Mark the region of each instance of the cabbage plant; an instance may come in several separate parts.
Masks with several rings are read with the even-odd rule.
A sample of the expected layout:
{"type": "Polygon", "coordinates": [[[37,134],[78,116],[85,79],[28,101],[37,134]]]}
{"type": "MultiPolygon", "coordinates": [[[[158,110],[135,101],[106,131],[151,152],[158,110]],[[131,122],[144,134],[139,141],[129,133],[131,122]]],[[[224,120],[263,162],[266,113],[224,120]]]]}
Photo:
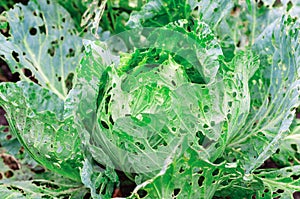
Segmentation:
{"type": "Polygon", "coordinates": [[[121,197],[136,198],[292,198],[295,191],[300,191],[299,142],[299,122],[294,117],[300,102],[299,31],[299,6],[297,1],[199,1],[184,1],[150,0],[145,3],[139,1],[135,8],[130,7],[133,3],[109,2],[105,11],[103,2],[98,4],[100,10],[94,9],[96,19],[92,26],[93,35],[79,31],[69,9],[65,10],[58,1],[40,0],[29,2],[27,6],[18,4],[4,15],[9,26],[9,36],[0,35],[0,53],[9,65],[12,71],[20,73],[21,81],[14,83],[0,83],[0,104],[5,110],[10,129],[31,156],[39,163],[50,170],[72,180],[74,187],[59,183],[60,189],[50,191],[30,181],[31,186],[12,181],[2,181],[0,187],[9,194],[21,193],[25,197],[60,197],[81,198],[87,192],[94,198],[110,198],[116,195],[116,187],[122,188],[125,175],[132,188],[128,194],[121,197]],[[108,15],[113,16],[117,9],[122,10],[122,6],[130,11],[128,16],[123,12],[117,28],[113,25],[106,30],[108,15]],[[267,168],[262,165],[269,160],[274,161],[278,168],[267,168]],[[97,25],[103,13],[103,27],[97,25]],[[31,71],[31,77],[25,74],[25,70],[31,71]],[[72,189],[78,191],[71,194],[72,189]]]}

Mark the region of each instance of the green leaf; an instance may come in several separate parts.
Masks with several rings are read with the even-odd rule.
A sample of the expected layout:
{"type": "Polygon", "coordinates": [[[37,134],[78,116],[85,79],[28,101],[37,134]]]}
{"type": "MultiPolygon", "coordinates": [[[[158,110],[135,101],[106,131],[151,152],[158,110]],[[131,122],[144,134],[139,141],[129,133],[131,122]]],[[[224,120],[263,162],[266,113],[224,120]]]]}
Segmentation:
{"type": "Polygon", "coordinates": [[[274,198],[278,197],[283,198],[288,198],[293,199],[293,193],[297,191],[300,191],[300,166],[294,166],[290,167],[286,167],[281,169],[273,170],[257,170],[258,174],[255,174],[255,178],[257,178],[262,181],[264,185],[264,189],[263,189],[259,191],[258,192],[256,196],[262,198],[274,198]]]}
{"type": "Polygon", "coordinates": [[[76,127],[74,123],[72,115],[64,118],[64,114],[68,115],[66,110],[64,112],[64,102],[56,95],[50,91],[39,86],[33,83],[21,82],[15,83],[4,83],[0,84],[0,104],[7,112],[6,117],[9,123],[12,133],[17,136],[20,142],[35,160],[47,168],[75,180],[79,180],[79,168],[81,165],[82,157],[82,153],[80,149],[80,140],[77,133],[76,127]]]}
{"type": "Polygon", "coordinates": [[[80,53],[82,45],[81,40],[77,35],[72,19],[67,11],[66,11],[58,4],[52,1],[40,0],[37,4],[33,1],[30,1],[27,6],[20,4],[15,5],[14,9],[10,10],[5,14],[10,28],[10,37],[6,38],[0,34],[0,41],[2,44],[0,48],[0,54],[4,55],[5,59],[9,65],[12,72],[19,72],[24,80],[29,80],[30,78],[25,76],[23,69],[29,69],[40,85],[51,90],[62,99],[65,99],[72,83],[72,74],[74,75],[75,69],[79,62],[80,58],[80,53]]]}
{"type": "MultiPolygon", "coordinates": [[[[101,78],[106,66],[112,63],[115,57],[111,55],[104,43],[97,41],[91,41],[85,40],[86,49],[80,66],[77,70],[77,76],[76,83],[73,89],[71,90],[69,95],[72,100],[65,103],[65,109],[76,112],[76,117],[74,118],[81,141],[84,146],[82,149],[86,152],[83,166],[80,170],[81,180],[86,187],[90,189],[91,194],[93,198],[110,198],[114,190],[114,185],[119,182],[114,170],[108,167],[104,169],[99,168],[89,153],[91,150],[93,155],[93,147],[90,143],[90,135],[88,132],[95,127],[96,112],[98,107],[97,102],[98,92],[105,83],[104,79],[101,78]]],[[[107,155],[99,150],[97,155],[100,159],[108,164],[111,162],[107,155]]]]}
{"type": "Polygon", "coordinates": [[[250,0],[248,1],[235,1],[234,5],[230,13],[228,12],[214,29],[219,37],[223,52],[226,56],[226,60],[229,61],[233,58],[235,53],[242,49],[243,50],[247,47],[253,45],[260,34],[271,24],[275,21],[279,19],[285,14],[289,14],[295,17],[299,16],[299,4],[297,0],[287,1],[282,1],[266,0],[258,1],[250,0]]]}
{"type": "Polygon", "coordinates": [[[8,126],[0,126],[1,127],[0,136],[0,145],[4,148],[5,152],[9,153],[11,155],[16,156],[18,154],[21,147],[21,146],[16,136],[15,136],[9,132],[7,132],[8,126]]]}
{"type": "Polygon", "coordinates": [[[212,198],[221,183],[233,178],[242,174],[240,169],[237,169],[236,164],[227,164],[223,163],[219,164],[213,164],[203,160],[198,156],[198,152],[190,148],[185,151],[183,156],[177,157],[170,159],[158,174],[154,177],[138,185],[133,192],[131,198],[202,198],[212,198]]]}
{"type": "Polygon", "coordinates": [[[84,188],[81,184],[77,184],[72,181],[60,182],[54,182],[50,180],[37,179],[37,180],[12,181],[10,180],[0,181],[0,191],[2,195],[1,197],[6,199],[11,198],[53,198],[57,198],[68,197],[78,199],[83,198],[87,192],[86,188],[84,188]]]}
{"type": "Polygon", "coordinates": [[[294,118],[295,110],[299,105],[299,88],[300,84],[299,77],[299,66],[297,61],[300,50],[295,41],[298,39],[298,23],[294,23],[291,18],[287,17],[275,23],[271,24],[257,40],[253,48],[256,53],[260,56],[261,61],[259,69],[254,75],[250,81],[251,107],[250,113],[245,124],[238,135],[234,137],[228,147],[233,147],[240,152],[236,152],[237,158],[242,158],[245,165],[246,173],[251,173],[254,169],[258,167],[276,151],[282,141],[288,134],[290,126],[294,118]],[[247,136],[242,132],[247,132],[247,136]]]}
{"type": "Polygon", "coordinates": [[[81,171],[81,178],[83,183],[86,187],[90,189],[92,198],[95,199],[107,198],[111,198],[115,185],[115,184],[118,180],[118,178],[116,174],[113,170],[108,169],[104,171],[105,170],[101,169],[97,166],[92,164],[91,161],[86,159],[83,164],[83,167],[81,171]]]}
{"type": "Polygon", "coordinates": [[[100,21],[104,12],[107,1],[108,0],[103,0],[98,6],[99,2],[98,0],[93,0],[93,1],[88,4],[90,5],[87,5],[87,9],[83,15],[82,17],[81,24],[80,24],[82,27],[87,26],[85,27],[90,27],[91,33],[93,34],[95,38],[99,39],[99,37],[98,33],[100,21]]]}
{"type": "Polygon", "coordinates": [[[26,199],[26,198],[21,192],[13,190],[11,190],[8,188],[4,186],[1,186],[0,184],[0,191],[2,195],[3,199],[15,198],[22,199],[26,199]]]}

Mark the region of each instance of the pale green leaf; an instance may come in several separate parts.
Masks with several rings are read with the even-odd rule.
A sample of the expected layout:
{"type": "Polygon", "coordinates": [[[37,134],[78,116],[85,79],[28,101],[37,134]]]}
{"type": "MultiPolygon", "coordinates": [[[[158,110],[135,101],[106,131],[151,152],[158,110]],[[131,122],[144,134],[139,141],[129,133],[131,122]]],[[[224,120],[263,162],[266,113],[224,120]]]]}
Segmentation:
{"type": "Polygon", "coordinates": [[[298,40],[298,31],[295,27],[299,26],[293,23],[292,19],[287,17],[276,23],[271,24],[257,40],[253,48],[256,53],[260,56],[261,61],[259,70],[253,75],[250,86],[250,93],[252,97],[251,102],[251,110],[246,123],[237,136],[235,136],[229,146],[234,146],[236,150],[240,151],[243,155],[238,158],[243,158],[247,174],[258,167],[277,150],[283,138],[288,136],[289,128],[294,118],[295,109],[299,106],[299,89],[300,83],[298,74],[299,66],[297,60],[299,56],[299,46],[293,41],[298,40]],[[246,136],[241,132],[247,132],[246,136]]]}
{"type": "Polygon", "coordinates": [[[39,84],[45,88],[48,88],[62,99],[65,99],[72,83],[72,77],[79,62],[80,58],[80,53],[82,45],[81,40],[77,35],[74,25],[70,16],[60,5],[52,1],[40,0],[37,5],[34,1],[30,1],[27,6],[20,4],[15,5],[14,9],[10,10],[5,14],[10,28],[10,37],[6,38],[0,34],[0,41],[2,44],[0,47],[0,54],[4,55],[5,59],[9,65],[12,72],[19,72],[23,79],[30,80],[24,74],[23,69],[29,69],[34,77],[38,80],[39,84]]]}
{"type": "Polygon", "coordinates": [[[300,166],[298,165],[299,166],[286,167],[281,169],[273,170],[257,170],[258,174],[255,174],[255,177],[262,181],[264,185],[264,189],[263,189],[259,191],[258,192],[256,196],[259,198],[275,198],[279,197],[281,198],[292,199],[294,198],[293,193],[297,191],[300,191],[300,166]]]}
{"type": "Polygon", "coordinates": [[[76,180],[80,179],[79,174],[79,168],[81,165],[82,157],[82,153],[80,150],[80,140],[72,117],[70,116],[66,118],[64,116],[64,102],[56,95],[50,91],[42,88],[34,83],[19,82],[17,83],[4,83],[0,84],[0,104],[7,112],[6,117],[10,125],[10,129],[14,135],[16,135],[21,143],[34,159],[49,169],[76,180]]]}

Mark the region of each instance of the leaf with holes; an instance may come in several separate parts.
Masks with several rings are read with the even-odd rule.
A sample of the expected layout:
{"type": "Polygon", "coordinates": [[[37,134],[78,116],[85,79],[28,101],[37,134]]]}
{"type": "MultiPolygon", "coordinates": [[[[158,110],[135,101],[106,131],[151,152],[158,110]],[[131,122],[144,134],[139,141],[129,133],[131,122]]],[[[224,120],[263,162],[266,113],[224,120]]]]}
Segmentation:
{"type": "Polygon", "coordinates": [[[237,159],[242,159],[243,164],[245,165],[246,173],[251,173],[257,168],[277,150],[282,140],[288,135],[290,126],[294,118],[295,110],[300,105],[299,96],[300,85],[299,74],[299,64],[298,60],[300,56],[300,49],[297,43],[299,39],[298,32],[299,23],[288,17],[285,17],[272,24],[262,33],[253,47],[253,51],[260,56],[260,66],[250,81],[249,87],[251,99],[251,108],[246,122],[237,135],[230,140],[228,147],[232,147],[240,151],[235,154],[237,159]]]}
{"type": "Polygon", "coordinates": [[[54,182],[54,179],[51,180],[37,179],[28,181],[24,180],[20,181],[10,180],[4,180],[0,181],[0,191],[3,199],[14,198],[26,199],[27,198],[60,198],[65,197],[79,199],[84,197],[87,193],[87,189],[80,184],[77,184],[72,181],[66,182],[68,181],[62,182],[54,182]]]}
{"type": "Polygon", "coordinates": [[[80,140],[71,114],[66,110],[64,110],[64,102],[56,94],[33,83],[23,82],[21,81],[17,83],[4,83],[0,84],[0,104],[7,112],[6,117],[10,126],[12,133],[17,136],[22,145],[24,146],[34,159],[49,169],[75,180],[80,180],[79,172],[79,168],[82,164],[82,153],[80,150],[80,140]]]}
{"type": "Polygon", "coordinates": [[[0,41],[2,44],[0,47],[0,54],[3,55],[13,73],[18,71],[23,79],[28,80],[33,77],[45,88],[48,88],[62,99],[66,98],[68,92],[71,87],[76,66],[79,64],[81,48],[82,48],[81,40],[77,35],[72,19],[67,11],[66,11],[58,4],[49,0],[42,0],[37,2],[30,1],[27,6],[20,4],[15,5],[14,9],[7,11],[6,16],[10,29],[10,36],[7,38],[0,34],[0,41]],[[29,76],[23,69],[27,69],[31,72],[29,76]]]}
{"type": "Polygon", "coordinates": [[[188,148],[183,155],[170,160],[155,177],[148,180],[138,185],[135,189],[131,197],[132,198],[212,198],[221,183],[231,178],[241,176],[243,172],[238,168],[236,164],[227,164],[223,163],[219,164],[213,164],[203,160],[198,154],[199,153],[191,148],[188,148]]]}
{"type": "MultiPolygon", "coordinates": [[[[113,168],[124,171],[132,178],[134,173],[136,183],[141,184],[145,181],[153,181],[162,168],[176,167],[176,159],[185,159],[183,154],[188,153],[187,157],[192,156],[204,164],[211,165],[224,153],[227,139],[234,136],[239,128],[238,123],[244,122],[250,108],[248,81],[258,67],[257,61],[251,54],[241,53],[235,58],[233,62],[221,67],[219,62],[222,58],[219,47],[208,27],[205,23],[195,21],[190,24],[185,20],[170,24],[162,29],[157,30],[150,35],[150,39],[156,38],[160,45],[146,50],[140,49],[136,50],[131,54],[123,54],[117,59],[112,57],[101,42],[88,42],[89,47],[79,69],[84,76],[79,76],[78,82],[71,93],[77,89],[78,94],[82,100],[78,102],[80,107],[85,107],[89,104],[93,104],[88,112],[85,112],[86,108],[77,108],[79,123],[84,124],[84,130],[80,130],[86,147],[97,162],[109,168],[113,168]],[[164,45],[162,38],[166,36],[167,29],[188,35],[199,45],[195,45],[195,49],[202,53],[202,57],[207,56],[201,63],[203,67],[213,66],[213,73],[206,69],[205,73],[198,73],[197,77],[192,71],[200,65],[187,64],[174,54],[184,53],[186,49],[173,49],[180,40],[175,38],[168,45],[164,45]],[[198,34],[190,33],[185,30],[192,27],[201,29],[198,34]],[[206,84],[202,80],[205,75],[210,76],[210,81],[206,84]],[[90,70],[89,65],[98,70],[90,70]],[[165,46],[166,50],[159,48],[165,46]],[[243,114],[242,118],[236,118],[243,114]]],[[[220,179],[210,191],[205,190],[212,184],[207,185],[199,195],[211,197],[221,184],[224,179],[220,179]]],[[[172,197],[173,190],[161,187],[166,197],[172,197]]],[[[194,188],[188,187],[181,191],[181,195],[192,194],[191,189],[196,189],[196,184],[194,188]]],[[[168,175],[178,175],[163,172],[160,178],[168,178],[168,175]]],[[[169,179],[169,183],[176,183],[176,178],[169,179]]],[[[202,168],[200,164],[196,163],[195,170],[202,168]]],[[[185,172],[181,178],[188,178],[185,172]]],[[[188,60],[198,60],[197,56],[188,60]]],[[[222,163],[220,167],[224,168],[226,163],[222,163]]],[[[160,190],[156,194],[159,198],[160,190]]]]}
{"type": "Polygon", "coordinates": [[[258,174],[257,175],[256,173],[254,178],[256,178],[262,181],[264,185],[264,188],[257,192],[257,198],[294,198],[292,194],[296,191],[300,191],[300,166],[298,165],[296,166],[288,167],[282,168],[284,169],[270,170],[257,170],[258,174]]]}

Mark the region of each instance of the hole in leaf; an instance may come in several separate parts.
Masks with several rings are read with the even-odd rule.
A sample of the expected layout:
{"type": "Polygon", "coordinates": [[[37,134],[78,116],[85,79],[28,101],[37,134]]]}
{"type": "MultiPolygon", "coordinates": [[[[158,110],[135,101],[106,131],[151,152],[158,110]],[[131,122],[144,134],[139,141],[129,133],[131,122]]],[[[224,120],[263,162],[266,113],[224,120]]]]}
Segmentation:
{"type": "Polygon", "coordinates": [[[300,177],[300,175],[293,175],[291,176],[293,180],[298,180],[300,177]]]}
{"type": "Polygon", "coordinates": [[[140,190],[136,192],[138,193],[136,194],[138,194],[140,198],[143,198],[147,196],[148,192],[144,190],[140,190]]]}
{"type": "Polygon", "coordinates": [[[112,115],[110,115],[109,118],[110,123],[113,125],[114,125],[114,122],[112,118],[112,115]]]}
{"type": "Polygon", "coordinates": [[[265,4],[261,1],[259,1],[257,7],[260,8],[265,4]]]}
{"type": "Polygon", "coordinates": [[[182,166],[181,168],[180,166],[179,173],[183,173],[185,171],[182,166]]]}
{"type": "Polygon", "coordinates": [[[293,4],[290,0],[287,4],[287,13],[293,6],[293,4]]]}
{"type": "Polygon", "coordinates": [[[174,196],[176,196],[180,193],[181,189],[177,188],[175,190],[174,188],[173,195],[174,196]]]}
{"type": "Polygon", "coordinates": [[[198,184],[200,188],[202,186],[205,179],[205,177],[204,176],[200,176],[198,180],[198,184]]]}
{"type": "Polygon", "coordinates": [[[240,39],[236,45],[238,48],[241,47],[241,41],[240,39]]]}
{"type": "Polygon", "coordinates": [[[105,121],[101,120],[101,124],[105,129],[109,129],[109,127],[107,123],[105,121]]]}
{"type": "Polygon", "coordinates": [[[29,31],[30,35],[32,35],[33,36],[37,34],[37,29],[33,27],[32,28],[31,27],[29,31]]]}
{"type": "Polygon", "coordinates": [[[205,129],[209,128],[210,127],[206,124],[204,124],[203,127],[205,129]]]}
{"type": "Polygon", "coordinates": [[[280,193],[284,193],[284,190],[280,189],[279,189],[275,192],[280,193]]]}
{"type": "Polygon", "coordinates": [[[139,147],[141,150],[145,150],[145,146],[141,143],[140,142],[136,142],[135,145],[139,147]]]}
{"type": "Polygon", "coordinates": [[[231,118],[231,114],[227,114],[227,119],[230,120],[231,118]]]}
{"type": "Polygon", "coordinates": [[[32,181],[32,183],[38,186],[44,186],[48,188],[50,188],[56,190],[60,188],[61,187],[53,183],[47,182],[36,181],[32,181]]]}
{"type": "Polygon", "coordinates": [[[297,145],[295,144],[291,144],[291,148],[295,151],[299,151],[297,149],[297,145]]]}
{"type": "Polygon", "coordinates": [[[209,112],[209,108],[206,104],[203,108],[203,110],[205,113],[209,112]]]}
{"type": "Polygon", "coordinates": [[[108,108],[109,110],[109,105],[111,97],[111,95],[108,95],[105,99],[105,111],[107,115],[109,111],[108,108]]]}
{"type": "Polygon", "coordinates": [[[171,81],[171,82],[173,86],[176,86],[176,84],[174,80],[171,81]]]}
{"type": "Polygon", "coordinates": [[[42,34],[46,34],[46,30],[45,25],[40,26],[37,28],[39,28],[39,32],[42,34]]]}
{"type": "Polygon", "coordinates": [[[55,49],[52,45],[52,47],[48,49],[47,53],[52,57],[54,57],[55,53],[55,49]]]}
{"type": "Polygon", "coordinates": [[[18,59],[19,54],[17,52],[13,51],[12,54],[13,57],[16,62],[19,62],[19,57],[18,59]]]}
{"type": "Polygon", "coordinates": [[[68,58],[76,56],[75,55],[75,51],[71,48],[70,47],[69,52],[66,56],[68,58]]]}
{"type": "Polygon", "coordinates": [[[24,71],[24,75],[27,77],[31,77],[32,76],[32,72],[30,70],[26,69],[24,71]]]}
{"type": "Polygon", "coordinates": [[[65,81],[65,84],[69,92],[71,90],[73,86],[73,81],[74,75],[75,74],[72,73],[68,74],[68,75],[65,81]]]}
{"type": "Polygon", "coordinates": [[[213,171],[212,175],[215,176],[219,174],[219,169],[217,169],[213,171]]]}
{"type": "Polygon", "coordinates": [[[4,174],[6,178],[10,178],[14,176],[12,175],[14,175],[12,171],[9,170],[4,173],[4,174]]]}
{"type": "Polygon", "coordinates": [[[8,140],[10,140],[12,137],[12,135],[7,135],[6,138],[8,140]]]}
{"type": "Polygon", "coordinates": [[[264,191],[265,193],[269,192],[269,189],[265,189],[264,191]]]}

